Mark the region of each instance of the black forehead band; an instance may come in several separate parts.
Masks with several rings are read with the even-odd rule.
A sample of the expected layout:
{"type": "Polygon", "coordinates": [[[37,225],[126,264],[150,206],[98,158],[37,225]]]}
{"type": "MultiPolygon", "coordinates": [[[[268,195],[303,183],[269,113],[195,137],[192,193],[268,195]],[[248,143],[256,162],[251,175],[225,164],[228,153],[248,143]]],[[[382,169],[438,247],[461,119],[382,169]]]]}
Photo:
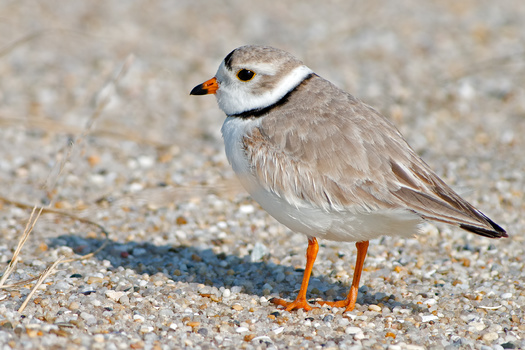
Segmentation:
{"type": "Polygon", "coordinates": [[[233,69],[232,68],[231,62],[233,54],[236,51],[234,50],[233,50],[226,56],[224,60],[226,68],[229,70],[233,69]]]}

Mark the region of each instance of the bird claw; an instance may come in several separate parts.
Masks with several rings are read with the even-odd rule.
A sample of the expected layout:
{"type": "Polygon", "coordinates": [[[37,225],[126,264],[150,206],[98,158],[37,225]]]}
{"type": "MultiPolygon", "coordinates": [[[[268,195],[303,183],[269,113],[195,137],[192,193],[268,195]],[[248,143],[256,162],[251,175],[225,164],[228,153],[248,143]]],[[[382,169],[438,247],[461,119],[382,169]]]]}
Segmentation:
{"type": "MultiPolygon", "coordinates": [[[[317,308],[318,307],[313,307],[305,300],[299,299],[298,301],[297,299],[292,302],[288,302],[282,299],[278,298],[271,298],[270,302],[278,306],[284,307],[286,311],[290,311],[300,309],[307,311],[317,308]]],[[[314,302],[322,306],[328,306],[338,308],[345,308],[345,312],[353,311],[355,307],[355,301],[352,303],[347,299],[343,300],[335,301],[316,301],[314,302]]]]}
{"type": "Polygon", "coordinates": [[[313,309],[313,308],[305,299],[303,300],[297,300],[297,299],[292,302],[288,302],[282,299],[278,298],[273,298],[269,301],[276,305],[284,307],[286,311],[290,311],[300,309],[304,309],[302,310],[309,311],[313,309]]]}
{"type": "Polygon", "coordinates": [[[341,308],[345,308],[345,312],[349,311],[353,311],[355,307],[355,301],[352,303],[347,299],[343,300],[335,301],[318,301],[316,302],[322,306],[326,305],[332,307],[341,308]]]}

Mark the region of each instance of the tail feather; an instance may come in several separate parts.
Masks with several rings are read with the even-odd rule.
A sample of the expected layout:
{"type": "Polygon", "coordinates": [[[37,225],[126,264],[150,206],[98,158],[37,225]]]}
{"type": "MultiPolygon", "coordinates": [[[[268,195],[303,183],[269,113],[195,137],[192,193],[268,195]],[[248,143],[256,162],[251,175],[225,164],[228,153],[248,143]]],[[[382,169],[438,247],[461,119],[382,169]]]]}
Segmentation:
{"type": "Polygon", "coordinates": [[[486,237],[493,238],[497,238],[508,237],[507,233],[503,228],[487,217],[483,215],[485,220],[492,226],[493,230],[488,229],[476,226],[465,224],[460,224],[459,227],[463,229],[480,235],[486,237]]]}

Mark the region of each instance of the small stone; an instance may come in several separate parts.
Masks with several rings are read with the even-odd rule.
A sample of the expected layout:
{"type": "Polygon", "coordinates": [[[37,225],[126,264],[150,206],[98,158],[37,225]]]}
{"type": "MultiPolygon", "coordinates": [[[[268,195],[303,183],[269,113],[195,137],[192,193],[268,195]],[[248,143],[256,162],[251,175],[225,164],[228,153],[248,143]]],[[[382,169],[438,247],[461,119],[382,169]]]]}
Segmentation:
{"type": "Polygon", "coordinates": [[[282,333],[284,331],[284,327],[280,327],[273,330],[273,331],[275,335],[282,333]]]}
{"type": "Polygon", "coordinates": [[[94,342],[99,343],[103,343],[104,341],[104,336],[101,334],[97,334],[93,336],[93,338],[94,342]]]}
{"type": "Polygon", "coordinates": [[[254,213],[255,209],[253,205],[242,205],[239,207],[239,211],[244,214],[250,214],[254,213]]]}
{"type": "Polygon", "coordinates": [[[144,345],[144,341],[141,340],[134,343],[129,344],[130,348],[135,349],[143,349],[145,344],[144,345]]]}
{"type": "MultiPolygon", "coordinates": [[[[68,332],[62,329],[51,329],[49,332],[52,334],[54,334],[60,337],[68,337],[71,335],[68,332]]],[[[13,346],[12,348],[14,348],[13,346]]]]}
{"type": "Polygon", "coordinates": [[[250,255],[250,258],[251,262],[257,262],[261,260],[268,252],[268,248],[263,244],[259,242],[257,242],[254,246],[254,247],[250,255]]]}
{"type": "Polygon", "coordinates": [[[101,283],[104,281],[103,278],[99,277],[90,276],[89,278],[88,276],[87,282],[88,284],[101,283]]]}
{"type": "Polygon", "coordinates": [[[487,332],[489,333],[485,333],[482,337],[483,340],[487,342],[491,342],[497,339],[498,339],[498,334],[495,332],[487,332]]]}
{"type": "Polygon", "coordinates": [[[237,310],[235,311],[240,311],[244,309],[240,304],[234,304],[232,307],[232,309],[237,310]]]}
{"type": "Polygon", "coordinates": [[[480,322],[473,321],[468,324],[469,328],[469,331],[473,332],[477,332],[481,331],[486,328],[486,325],[483,323],[485,322],[479,321],[480,322]]]}
{"type": "Polygon", "coordinates": [[[74,301],[69,304],[68,309],[72,311],[77,310],[80,308],[80,304],[78,302],[74,301]]]}
{"type": "Polygon", "coordinates": [[[249,342],[254,339],[256,335],[254,334],[248,334],[250,335],[245,335],[244,337],[244,341],[249,342]]]}
{"type": "Polygon", "coordinates": [[[516,349],[517,347],[514,343],[510,342],[506,342],[508,343],[504,343],[500,345],[505,349],[516,349]]]}
{"type": "Polygon", "coordinates": [[[144,333],[143,334],[147,333],[151,333],[154,329],[154,327],[150,326],[142,326],[140,329],[140,333],[144,333]]]}
{"type": "Polygon", "coordinates": [[[145,255],[149,252],[145,249],[140,247],[137,247],[133,249],[132,254],[134,256],[140,256],[145,255]]]}
{"type": "Polygon", "coordinates": [[[96,324],[97,320],[97,318],[93,315],[86,312],[82,312],[81,311],[80,316],[86,323],[86,324],[90,325],[92,324],[96,324]]]}
{"type": "Polygon", "coordinates": [[[199,256],[195,254],[192,254],[191,259],[196,262],[202,262],[202,258],[199,256]]]}
{"type": "Polygon", "coordinates": [[[381,312],[381,307],[377,305],[371,304],[373,305],[369,305],[368,310],[376,312],[381,312]]]}
{"type": "Polygon", "coordinates": [[[366,338],[366,337],[363,332],[359,332],[361,333],[358,333],[354,335],[354,339],[360,341],[358,340],[362,340],[366,338]]]}
{"type": "Polygon", "coordinates": [[[176,224],[179,225],[186,225],[188,223],[186,218],[182,217],[184,216],[180,216],[176,218],[176,224]]]}
{"type": "Polygon", "coordinates": [[[137,157],[137,160],[139,164],[142,168],[150,168],[154,165],[155,161],[154,157],[144,155],[137,157]]]}
{"type": "Polygon", "coordinates": [[[433,321],[438,319],[438,317],[434,315],[423,315],[425,316],[421,316],[421,322],[428,322],[433,321]]]}
{"type": "Polygon", "coordinates": [[[93,167],[100,163],[101,158],[97,155],[91,155],[87,157],[87,160],[90,166],[93,167]]]}
{"type": "Polygon", "coordinates": [[[362,329],[358,327],[350,326],[345,329],[345,333],[350,335],[353,334],[362,333],[362,329]]]}
{"type": "Polygon", "coordinates": [[[502,299],[508,299],[512,298],[512,295],[514,294],[510,293],[506,292],[508,293],[503,293],[501,296],[502,299]]]}
{"type": "Polygon", "coordinates": [[[332,321],[334,318],[334,316],[330,314],[326,315],[323,319],[323,322],[328,323],[332,322],[332,321]]]}
{"type": "Polygon", "coordinates": [[[205,328],[201,328],[196,332],[199,334],[203,336],[207,336],[208,334],[208,330],[205,328]]]}
{"type": "Polygon", "coordinates": [[[137,314],[135,314],[134,316],[133,314],[133,319],[135,322],[139,322],[141,323],[145,321],[145,317],[141,315],[137,314]]]}
{"type": "Polygon", "coordinates": [[[42,334],[44,333],[40,330],[34,329],[28,329],[30,328],[26,329],[26,334],[31,338],[32,338],[44,335],[42,334]]]}
{"type": "Polygon", "coordinates": [[[248,328],[244,327],[239,327],[234,330],[238,333],[248,332],[249,330],[248,328]]]}
{"type": "Polygon", "coordinates": [[[161,317],[170,318],[174,316],[174,312],[169,308],[163,308],[159,311],[158,315],[161,317]]]}
{"type": "Polygon", "coordinates": [[[2,320],[4,321],[0,321],[0,327],[7,329],[13,329],[13,327],[12,323],[6,320],[2,320]]]}
{"type": "Polygon", "coordinates": [[[423,303],[429,306],[435,305],[437,303],[436,299],[434,299],[432,298],[427,300],[423,303]]]}
{"type": "Polygon", "coordinates": [[[270,284],[267,283],[263,285],[263,295],[268,296],[266,295],[270,295],[273,288],[270,284]]]}
{"type": "Polygon", "coordinates": [[[111,290],[107,290],[105,293],[106,297],[115,301],[119,301],[120,298],[124,295],[126,295],[126,292],[120,291],[111,290]]]}
{"type": "Polygon", "coordinates": [[[125,294],[126,295],[122,295],[119,299],[118,302],[123,305],[128,305],[129,303],[129,297],[125,294]]]}

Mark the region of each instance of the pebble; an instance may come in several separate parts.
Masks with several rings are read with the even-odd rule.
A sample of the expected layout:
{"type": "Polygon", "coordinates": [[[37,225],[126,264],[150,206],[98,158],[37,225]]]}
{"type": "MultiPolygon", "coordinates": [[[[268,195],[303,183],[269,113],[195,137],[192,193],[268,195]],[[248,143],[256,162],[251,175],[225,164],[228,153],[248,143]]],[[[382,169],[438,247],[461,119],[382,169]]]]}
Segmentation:
{"type": "Polygon", "coordinates": [[[244,214],[250,214],[254,213],[255,209],[253,205],[242,205],[239,207],[239,211],[244,214]]]}
{"type": "Polygon", "coordinates": [[[381,307],[377,305],[372,304],[368,306],[368,309],[371,311],[377,312],[381,312],[381,307]]]}
{"type": "Polygon", "coordinates": [[[232,309],[237,310],[235,311],[240,311],[244,309],[240,304],[234,304],[232,307],[232,309]]]}
{"type": "Polygon", "coordinates": [[[150,326],[142,326],[139,331],[144,334],[147,333],[151,333],[154,329],[154,327],[150,326]]]}
{"type": "Polygon", "coordinates": [[[252,262],[257,262],[261,260],[268,252],[268,248],[263,244],[259,242],[255,243],[255,244],[250,256],[252,262]]]}
{"type": "Polygon", "coordinates": [[[273,329],[273,333],[276,335],[277,335],[283,332],[284,331],[284,327],[279,327],[275,329],[273,329]]]}
{"type": "Polygon", "coordinates": [[[80,307],[80,303],[79,303],[75,301],[74,301],[69,304],[68,309],[74,311],[74,310],[78,310],[80,307]]]}
{"type": "Polygon", "coordinates": [[[513,294],[511,293],[503,293],[501,296],[502,299],[508,299],[512,298],[513,294]]]}
{"type": "Polygon", "coordinates": [[[89,325],[94,324],[97,322],[97,318],[93,315],[89,313],[85,312],[81,312],[80,315],[81,318],[85,320],[85,322],[89,325]]]}
{"type": "Polygon", "coordinates": [[[437,320],[440,318],[434,315],[424,315],[422,316],[421,317],[421,322],[428,322],[432,321],[437,320]]]}
{"type": "Polygon", "coordinates": [[[110,290],[107,290],[105,293],[106,296],[114,301],[119,301],[119,300],[122,296],[126,295],[126,292],[110,290]]]}
{"type": "Polygon", "coordinates": [[[361,328],[352,326],[348,326],[350,327],[346,327],[345,332],[347,334],[354,334],[361,333],[363,332],[361,328]]]}
{"type": "Polygon", "coordinates": [[[134,315],[133,316],[133,320],[136,322],[143,322],[145,321],[145,317],[141,315],[136,314],[134,315]]]}
{"type": "Polygon", "coordinates": [[[103,343],[104,341],[104,336],[101,334],[96,334],[93,336],[93,340],[97,343],[103,343]]]}
{"type": "Polygon", "coordinates": [[[498,339],[498,334],[495,332],[486,332],[482,337],[482,339],[486,342],[491,342],[497,339],[498,339]]]}
{"type": "Polygon", "coordinates": [[[329,314],[323,317],[323,322],[328,323],[332,322],[334,318],[334,316],[329,314]]]}

